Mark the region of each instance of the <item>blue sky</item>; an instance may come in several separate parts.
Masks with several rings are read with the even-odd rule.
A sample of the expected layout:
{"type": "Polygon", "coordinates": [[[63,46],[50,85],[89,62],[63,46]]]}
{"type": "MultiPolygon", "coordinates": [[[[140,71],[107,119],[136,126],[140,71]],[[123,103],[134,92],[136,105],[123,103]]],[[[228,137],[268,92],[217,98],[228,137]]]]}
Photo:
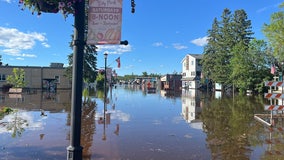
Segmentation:
{"type": "MultiPolygon", "coordinates": [[[[99,68],[104,66],[104,60],[103,53],[108,52],[108,64],[115,69],[118,75],[133,74],[142,74],[142,72],[164,74],[176,72],[180,73],[182,68],[181,62],[186,54],[202,54],[206,39],[207,32],[211,27],[214,18],[220,18],[224,9],[227,8],[233,12],[239,9],[244,9],[248,15],[248,19],[252,21],[252,28],[254,35],[257,39],[265,39],[261,29],[264,23],[269,23],[270,17],[272,13],[279,11],[278,5],[283,1],[279,0],[239,0],[235,1],[221,0],[179,0],[175,1],[155,0],[135,0],[136,6],[136,10],[134,14],[131,13],[131,6],[130,0],[123,0],[122,40],[129,40],[129,46],[112,45],[99,45],[97,67],[99,68]],[[117,68],[117,64],[114,60],[119,57],[121,60],[121,68],[117,68]]],[[[40,16],[34,15],[27,9],[22,11],[18,4],[18,0],[0,0],[0,55],[2,55],[2,62],[12,66],[16,65],[27,66],[49,66],[50,63],[55,62],[63,63],[68,66],[67,55],[73,52],[69,45],[70,39],[73,32],[73,26],[74,19],[71,14],[66,20],[61,14],[48,14],[44,13],[40,16]]]]}

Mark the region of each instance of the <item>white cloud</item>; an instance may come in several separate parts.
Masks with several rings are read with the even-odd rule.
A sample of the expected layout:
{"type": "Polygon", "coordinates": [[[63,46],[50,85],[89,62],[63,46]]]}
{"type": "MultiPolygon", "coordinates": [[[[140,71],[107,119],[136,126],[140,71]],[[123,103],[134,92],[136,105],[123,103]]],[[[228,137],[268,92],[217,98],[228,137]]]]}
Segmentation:
{"type": "Polygon", "coordinates": [[[107,52],[109,54],[121,54],[127,52],[131,52],[132,48],[132,46],[128,44],[129,45],[98,45],[97,48],[98,48],[97,51],[100,52],[107,52]]]}
{"type": "Polygon", "coordinates": [[[50,46],[48,43],[44,42],[42,42],[42,46],[46,47],[47,48],[51,47],[50,46]]]}
{"type": "Polygon", "coordinates": [[[259,13],[264,12],[271,9],[275,8],[279,8],[277,7],[282,3],[278,3],[273,5],[267,6],[266,6],[257,10],[256,12],[259,13]]]}
{"type": "Polygon", "coordinates": [[[208,37],[206,36],[204,37],[195,39],[190,42],[198,46],[205,46],[208,42],[208,37]]]}
{"type": "Polygon", "coordinates": [[[20,50],[18,49],[12,48],[10,49],[4,49],[2,50],[5,54],[13,56],[19,56],[19,54],[20,50]]]}
{"type": "Polygon", "coordinates": [[[14,28],[10,28],[0,27],[0,49],[3,48],[2,51],[3,52],[8,55],[15,56],[32,57],[36,57],[35,55],[29,54],[22,54],[21,52],[24,50],[29,50],[34,48],[36,44],[36,41],[40,41],[43,46],[47,48],[48,47],[50,47],[47,42],[47,40],[44,34],[35,32],[27,33],[22,32],[14,28]]]}
{"type": "MultiPolygon", "coordinates": [[[[33,58],[38,57],[36,55],[32,54],[20,53],[20,50],[16,49],[3,49],[5,50],[1,50],[7,55],[14,56],[24,57],[28,57],[33,58]]],[[[17,59],[19,59],[18,57],[17,59]]]]}
{"type": "Polygon", "coordinates": [[[187,49],[189,47],[179,44],[181,43],[175,43],[174,42],[173,47],[178,50],[187,49]]]}
{"type": "Polygon", "coordinates": [[[33,58],[38,57],[36,55],[32,54],[21,54],[22,57],[28,57],[33,58]]]}
{"type": "Polygon", "coordinates": [[[24,58],[20,57],[15,58],[18,60],[24,60],[24,58]]]}
{"type": "Polygon", "coordinates": [[[13,1],[9,0],[1,0],[8,3],[11,3],[13,1]]]}
{"type": "Polygon", "coordinates": [[[152,46],[158,47],[163,46],[163,43],[161,42],[156,42],[152,44],[154,45],[152,46]]]}

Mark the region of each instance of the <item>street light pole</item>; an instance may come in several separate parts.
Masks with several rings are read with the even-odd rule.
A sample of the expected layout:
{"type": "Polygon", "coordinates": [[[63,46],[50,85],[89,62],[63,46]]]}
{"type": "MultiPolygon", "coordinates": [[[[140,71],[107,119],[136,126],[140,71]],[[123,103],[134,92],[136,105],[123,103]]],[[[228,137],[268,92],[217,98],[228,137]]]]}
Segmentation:
{"type": "MultiPolygon", "coordinates": [[[[105,75],[104,80],[104,100],[106,103],[107,93],[107,57],[108,55],[105,51],[104,55],[105,61],[105,73],[104,77],[105,75]]],[[[105,107],[104,109],[106,109],[105,107]]]]}
{"type": "Polygon", "coordinates": [[[104,127],[102,140],[106,140],[106,135],[105,131],[106,127],[106,114],[107,106],[106,108],[107,98],[107,57],[108,55],[105,51],[104,55],[105,61],[105,67],[104,82],[104,116],[103,123],[104,127]]]}
{"type": "Polygon", "coordinates": [[[67,160],[82,160],[82,152],[83,148],[80,144],[81,132],[81,116],[82,100],[83,70],[83,60],[85,41],[84,34],[85,36],[85,0],[76,1],[74,7],[74,34],[73,51],[73,55],[72,86],[71,109],[71,115],[70,144],[67,148],[67,160]]]}

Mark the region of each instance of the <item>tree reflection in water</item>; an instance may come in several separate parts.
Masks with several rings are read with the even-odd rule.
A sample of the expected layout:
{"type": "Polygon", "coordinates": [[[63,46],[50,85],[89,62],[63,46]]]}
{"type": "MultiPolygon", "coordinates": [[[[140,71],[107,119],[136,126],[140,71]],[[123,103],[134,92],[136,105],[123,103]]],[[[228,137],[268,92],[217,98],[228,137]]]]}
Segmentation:
{"type": "MultiPolygon", "coordinates": [[[[125,90],[123,85],[119,90],[114,90],[113,99],[109,93],[108,108],[107,113],[111,114],[111,124],[106,129],[102,127],[104,121],[100,122],[99,118],[103,117],[103,97],[104,93],[99,91],[93,94],[90,100],[96,99],[98,105],[91,101],[86,101],[82,108],[81,142],[83,149],[83,159],[198,159],[279,159],[283,158],[284,152],[284,129],[283,131],[284,121],[280,119],[275,121],[276,126],[272,128],[267,127],[253,118],[255,114],[259,114],[264,112],[264,96],[256,97],[239,96],[219,99],[215,99],[212,95],[208,99],[208,95],[200,94],[193,97],[187,95],[180,97],[173,97],[168,93],[163,95],[163,100],[159,94],[146,95],[141,94],[141,90],[137,90],[137,94],[129,90],[125,90]],[[180,114],[183,110],[183,105],[196,108],[187,112],[193,112],[197,121],[190,122],[186,120],[184,123],[180,114]],[[196,127],[191,127],[195,124],[202,124],[203,130],[196,127]],[[101,140],[103,133],[108,136],[106,141],[101,140]],[[189,98],[188,103],[183,103],[184,98],[189,98]]],[[[25,95],[25,101],[21,103],[21,108],[28,108],[28,111],[20,111],[15,115],[10,115],[9,121],[7,116],[0,121],[0,132],[8,133],[6,127],[8,122],[11,122],[10,127],[10,133],[14,132],[15,140],[8,134],[1,134],[0,146],[6,149],[0,154],[3,158],[7,152],[10,159],[39,159],[43,157],[50,159],[62,159],[66,158],[66,150],[70,137],[70,102],[71,96],[70,92],[64,92],[57,93],[57,101],[43,99],[42,102],[36,100],[41,100],[42,95],[25,95]],[[39,106],[44,109],[47,116],[40,116],[39,106]],[[40,140],[36,139],[39,134],[40,140]],[[33,153],[23,155],[22,153],[33,153]],[[5,122],[5,127],[1,122],[5,122]],[[15,142],[11,143],[11,138],[15,142]]],[[[9,101],[5,101],[6,105],[10,105],[9,101]]]]}
{"type": "Polygon", "coordinates": [[[27,128],[24,126],[28,126],[29,125],[25,119],[18,115],[18,112],[13,113],[15,114],[10,114],[13,116],[11,120],[6,124],[6,129],[9,131],[11,131],[12,135],[13,138],[20,137],[21,137],[22,133],[26,130],[23,128],[27,128]]]}
{"type": "Polygon", "coordinates": [[[0,131],[3,133],[8,132],[6,133],[11,133],[11,136],[14,138],[20,138],[26,129],[27,130],[33,130],[42,129],[43,125],[42,122],[38,121],[39,122],[35,122],[32,115],[26,111],[22,110],[16,110],[15,112],[5,116],[4,118],[0,120],[0,131]]]}
{"type": "Polygon", "coordinates": [[[261,125],[255,125],[255,122],[253,118],[254,113],[261,112],[263,109],[264,104],[258,103],[261,101],[245,96],[236,96],[238,97],[230,98],[214,99],[205,105],[202,111],[201,116],[203,123],[203,127],[204,131],[207,135],[207,140],[206,138],[208,148],[211,149],[212,159],[250,159],[251,152],[252,152],[249,145],[263,143],[260,141],[261,137],[259,129],[263,129],[261,125]]]}
{"type": "Polygon", "coordinates": [[[82,110],[81,135],[81,142],[83,149],[83,159],[91,159],[92,154],[90,150],[91,146],[92,148],[93,140],[93,135],[95,134],[96,128],[95,120],[96,108],[96,102],[90,98],[89,94],[89,90],[85,88],[83,92],[83,103],[82,110]]]}

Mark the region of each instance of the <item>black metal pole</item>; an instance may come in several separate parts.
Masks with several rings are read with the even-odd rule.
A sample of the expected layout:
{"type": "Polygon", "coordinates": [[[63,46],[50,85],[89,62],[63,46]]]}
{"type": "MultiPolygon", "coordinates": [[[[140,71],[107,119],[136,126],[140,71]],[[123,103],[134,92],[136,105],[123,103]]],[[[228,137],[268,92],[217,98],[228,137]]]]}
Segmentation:
{"type": "Polygon", "coordinates": [[[109,54],[105,53],[104,52],[105,64],[105,68],[104,83],[104,118],[103,116],[104,120],[103,118],[104,124],[103,122],[104,127],[102,140],[106,140],[106,131],[105,133],[106,125],[106,116],[107,106],[106,108],[107,100],[107,55],[109,54]]]}
{"type": "MultiPolygon", "coordinates": [[[[104,83],[104,100],[106,103],[107,95],[107,55],[109,54],[105,53],[104,52],[105,64],[105,68],[104,83]]],[[[105,107],[104,109],[106,109],[105,107]]]]}
{"type": "Polygon", "coordinates": [[[74,31],[73,54],[73,65],[72,78],[72,82],[71,117],[71,121],[70,140],[70,144],[67,148],[67,159],[70,160],[81,160],[82,158],[82,154],[83,146],[82,148],[80,144],[81,132],[81,119],[82,97],[82,91],[83,79],[82,81],[83,73],[83,59],[85,40],[84,36],[85,32],[85,0],[80,0],[82,1],[76,1],[74,8],[75,9],[74,14],[75,19],[74,20],[74,31]]]}

